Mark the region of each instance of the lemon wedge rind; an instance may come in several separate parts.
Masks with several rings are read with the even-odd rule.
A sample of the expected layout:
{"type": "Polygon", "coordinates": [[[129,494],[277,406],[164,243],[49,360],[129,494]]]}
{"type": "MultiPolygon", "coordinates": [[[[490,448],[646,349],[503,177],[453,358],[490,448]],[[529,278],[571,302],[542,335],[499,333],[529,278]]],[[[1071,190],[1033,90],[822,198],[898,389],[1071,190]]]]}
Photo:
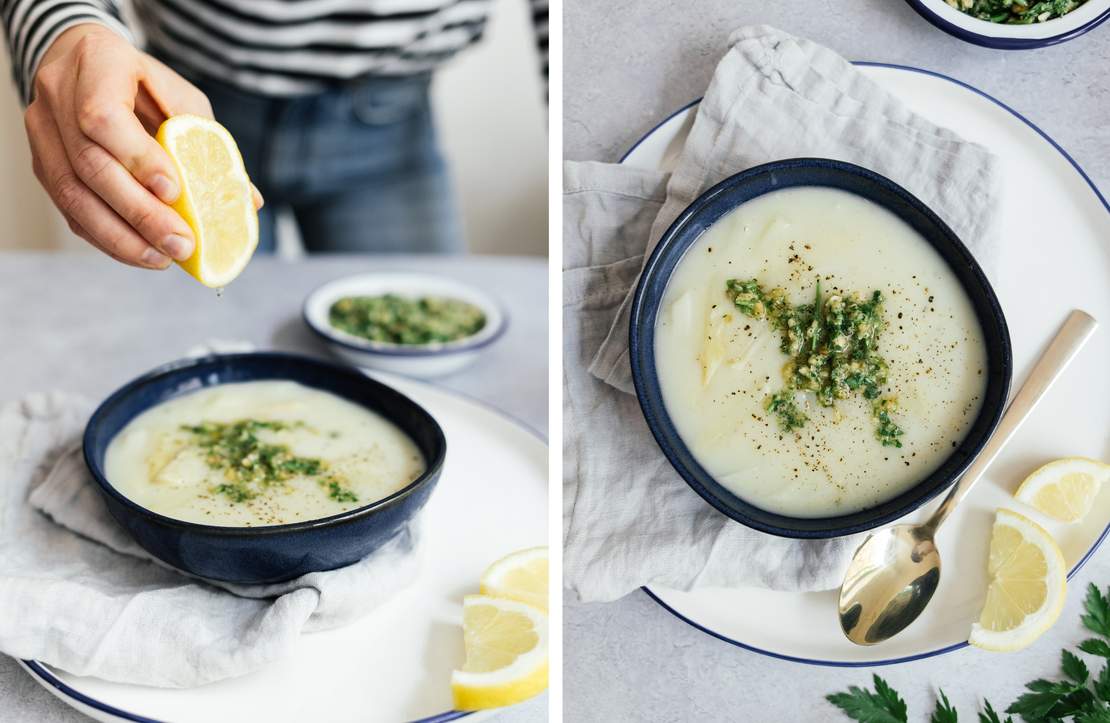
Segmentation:
{"type": "Polygon", "coordinates": [[[459,710],[481,710],[517,704],[540,693],[548,686],[548,638],[546,613],[538,608],[517,601],[483,595],[469,595],[464,598],[463,620],[466,661],[462,669],[453,671],[451,684],[455,708],[459,710]]]}
{"type": "Polygon", "coordinates": [[[997,513],[992,533],[988,571],[990,579],[985,603],[978,622],[973,624],[969,641],[974,646],[992,651],[1009,652],[1028,647],[1049,629],[1058,620],[1066,598],[1067,567],[1062,552],[1050,534],[1034,521],[1012,510],[1000,509],[997,513]]]}

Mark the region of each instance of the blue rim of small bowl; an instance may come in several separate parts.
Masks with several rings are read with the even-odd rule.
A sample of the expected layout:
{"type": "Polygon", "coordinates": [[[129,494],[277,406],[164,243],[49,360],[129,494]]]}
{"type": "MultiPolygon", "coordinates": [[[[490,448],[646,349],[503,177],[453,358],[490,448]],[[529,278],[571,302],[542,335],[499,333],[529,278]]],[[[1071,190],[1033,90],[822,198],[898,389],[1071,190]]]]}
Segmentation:
{"type": "MultiPolygon", "coordinates": [[[[875,667],[893,665],[935,657],[969,647],[966,641],[908,656],[870,661],[837,661],[794,656],[770,650],[730,638],[690,619],[663,601],[647,586],[641,586],[641,590],[652,600],[679,620],[721,641],[756,654],[800,664],[821,667],[848,668],[875,667]]],[[[905,65],[873,61],[851,61],[854,66],[899,70],[937,78],[970,91],[1001,108],[1032,130],[1055,149],[1081,177],[1108,213],[1110,213],[1110,203],[1087,173],[1065,149],[1043,130],[1014,108],[995,97],[968,83],[932,70],[905,65]]],[[[672,120],[699,104],[703,98],[698,97],[675,110],[654,125],[632,144],[618,160],[622,164],[651,136],[672,120]]],[[[1069,580],[1084,566],[1110,535],[1110,522],[1068,575],[1069,580]]]]}
{"type": "Polygon", "coordinates": [[[278,352],[251,352],[247,353],[213,355],[192,359],[182,359],[162,365],[134,379],[115,391],[100,404],[90,417],[82,438],[82,456],[91,475],[101,490],[135,513],[166,526],[223,537],[259,537],[335,526],[370,514],[412,494],[435,478],[442,469],[446,454],[446,438],[438,422],[422,406],[391,387],[367,376],[354,367],[335,363],[303,355],[278,352]],[[403,488],[386,497],[356,508],[326,517],[278,525],[247,527],[208,525],[180,520],[163,515],[140,505],[124,495],[109,482],[100,464],[93,458],[91,447],[97,424],[107,411],[144,386],[172,374],[218,361],[225,365],[245,358],[309,364],[324,368],[334,374],[352,376],[370,385],[383,387],[400,396],[420,411],[434,425],[438,454],[432,459],[426,460],[426,469],[419,477],[403,488]]]}
{"type": "MultiPolygon", "coordinates": [[[[797,158],[771,162],[737,173],[705,191],[679,215],[661,237],[643,270],[632,301],[629,329],[630,360],[635,391],[647,425],[665,457],[683,480],[704,500],[727,517],[750,528],[773,535],[799,539],[827,539],[869,531],[906,516],[948,489],[962,474],[982,449],[1002,417],[1012,377],[1012,349],[1006,320],[997,297],[980,266],[958,236],[929,207],[902,186],[873,171],[850,163],[822,158],[797,158]],[[718,198],[748,184],[809,169],[860,179],[896,197],[944,237],[951,253],[977,291],[968,295],[982,299],[974,309],[987,337],[997,336],[997,347],[990,350],[984,404],[963,441],[949,454],[944,457],[936,469],[896,497],[855,513],[821,518],[797,518],[768,511],[730,491],[705,470],[685,444],[666,410],[654,364],[654,323],[661,299],[649,300],[652,284],[668,282],[670,273],[658,270],[666,262],[676,238],[704,215],[712,212],[718,198]],[[643,332],[652,336],[648,342],[640,338],[643,332]]],[[[938,249],[966,289],[968,284],[944,251],[938,249]]],[[[745,202],[740,203],[718,216],[718,220],[745,202]]],[[[782,187],[813,185],[792,183],[782,187]]]]}
{"type": "MultiPolygon", "coordinates": [[[[1047,47],[1072,40],[1094,29],[1110,18],[1110,7],[1084,24],[1065,32],[1045,38],[1019,38],[976,33],[953,24],[939,15],[920,0],[906,0],[909,5],[922,17],[939,29],[961,40],[983,47],[1000,50],[1026,50],[1047,47]]],[[[1006,24],[997,23],[981,20],[979,21],[993,26],[1005,28],[1006,24]]]]}
{"type": "Polygon", "coordinates": [[[500,324],[488,335],[470,342],[465,341],[479,336],[485,331],[485,327],[472,335],[436,348],[418,347],[405,347],[401,345],[384,345],[379,342],[368,341],[364,344],[341,337],[333,332],[332,327],[321,328],[314,323],[308,312],[309,303],[316,294],[326,287],[347,277],[340,277],[322,284],[309,293],[302,305],[302,319],[311,331],[325,341],[356,352],[387,357],[438,357],[480,350],[492,344],[501,338],[508,329],[510,319],[507,309],[497,300],[482,292],[492,306],[496,307],[500,316],[500,324]]]}

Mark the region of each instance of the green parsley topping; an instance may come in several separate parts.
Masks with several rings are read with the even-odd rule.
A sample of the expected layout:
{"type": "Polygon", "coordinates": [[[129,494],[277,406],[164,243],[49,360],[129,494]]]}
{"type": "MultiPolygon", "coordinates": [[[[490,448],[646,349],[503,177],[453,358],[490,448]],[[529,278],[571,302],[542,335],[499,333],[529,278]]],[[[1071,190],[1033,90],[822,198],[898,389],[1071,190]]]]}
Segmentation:
{"type": "Polygon", "coordinates": [[[798,408],[793,392],[787,391],[780,391],[770,396],[766,403],[766,409],[778,416],[782,428],[786,431],[792,431],[805,425],[809,418],[798,408]]]}
{"type": "Polygon", "coordinates": [[[211,469],[221,471],[226,481],[214,486],[212,491],[238,503],[250,501],[295,477],[318,478],[318,482],[327,488],[329,497],[338,502],[355,502],[359,498],[335,475],[327,472],[326,463],[320,459],[296,456],[287,445],[263,442],[257,435],[263,431],[279,432],[304,426],[300,423],[246,419],[230,423],[206,422],[196,425],[184,425],[180,428],[191,435],[196,445],[205,452],[205,461],[211,469]]]}
{"type": "Polygon", "coordinates": [[[486,315],[476,306],[457,300],[437,297],[407,298],[392,294],[379,296],[345,297],[334,303],[329,312],[329,319],[332,326],[347,333],[373,341],[405,345],[416,345],[451,342],[473,335],[486,325],[486,315]]]}
{"type": "Polygon", "coordinates": [[[771,327],[780,333],[780,350],[791,358],[783,368],[785,388],[769,397],[765,408],[776,415],[783,430],[789,432],[802,428],[809,420],[797,405],[797,392],[812,392],[820,406],[833,407],[837,401],[860,395],[872,402],[872,411],[876,424],[876,437],[884,446],[901,447],[900,437],[904,432],[890,417],[898,409],[894,397],[880,399],[881,389],[887,380],[888,364],[877,352],[879,337],[885,326],[882,316],[882,293],[876,289],[866,300],[858,291],[843,296],[835,294],[823,299],[819,279],[813,302],[795,306],[790,304],[782,287],[766,290],[755,280],[730,279],[726,283],[726,294],[739,311],[750,318],[767,320],[771,327]]]}
{"type": "Polygon", "coordinates": [[[976,18],[996,23],[1013,24],[1029,24],[1042,22],[1065,15],[1083,4],[1087,0],[945,0],[949,5],[976,18]]]}
{"type": "Polygon", "coordinates": [[[357,501],[357,496],[350,490],[342,487],[338,481],[333,479],[327,482],[329,497],[334,500],[341,503],[357,501]]]}
{"type": "Polygon", "coordinates": [[[901,441],[897,438],[904,433],[902,429],[892,421],[890,415],[897,411],[897,401],[893,396],[874,400],[872,404],[873,415],[877,422],[876,431],[876,438],[882,442],[883,446],[902,447],[901,441]]]}

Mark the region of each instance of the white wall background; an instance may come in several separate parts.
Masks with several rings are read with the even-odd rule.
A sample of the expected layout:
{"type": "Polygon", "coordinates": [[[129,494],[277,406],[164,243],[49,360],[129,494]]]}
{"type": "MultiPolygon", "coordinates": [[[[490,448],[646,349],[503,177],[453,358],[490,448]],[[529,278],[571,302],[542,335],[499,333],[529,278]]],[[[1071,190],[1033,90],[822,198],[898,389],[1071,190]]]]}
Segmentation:
{"type": "MultiPolygon", "coordinates": [[[[448,64],[437,76],[433,91],[442,144],[451,163],[469,248],[476,253],[519,254],[547,254],[547,134],[546,109],[527,0],[496,0],[484,41],[448,64]]],[[[88,250],[87,244],[71,235],[32,174],[20,107],[11,79],[6,48],[0,57],[0,249],[88,250]]]]}
{"type": "Polygon", "coordinates": [[[437,79],[433,93],[445,149],[453,164],[456,186],[461,201],[469,247],[477,252],[547,254],[548,163],[547,158],[547,112],[527,0],[496,0],[485,40],[442,70],[437,79]]]}

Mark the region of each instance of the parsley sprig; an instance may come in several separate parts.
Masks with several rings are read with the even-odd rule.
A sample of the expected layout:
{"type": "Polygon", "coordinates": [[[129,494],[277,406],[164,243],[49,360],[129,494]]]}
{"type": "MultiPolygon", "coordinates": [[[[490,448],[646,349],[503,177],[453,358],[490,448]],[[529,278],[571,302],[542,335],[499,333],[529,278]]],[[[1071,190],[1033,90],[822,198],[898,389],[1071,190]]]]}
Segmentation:
{"type": "MultiPolygon", "coordinates": [[[[1061,653],[1061,680],[1052,681],[1039,679],[1026,684],[1026,691],[1006,709],[1007,716],[1003,719],[986,699],[977,719],[978,723],[1014,723],[1014,715],[1026,723],[1110,723],[1110,587],[1105,595],[1094,585],[1090,583],[1084,603],[1085,612],[1081,619],[1084,627],[1098,636],[1084,640],[1077,648],[1081,652],[1104,659],[1100,672],[1095,677],[1082,657],[1066,649],[1061,653]]],[[[828,695],[826,699],[851,719],[863,723],[908,723],[907,706],[897,692],[878,675],[873,675],[874,690],[852,686],[845,692],[828,695]]],[[[929,723],[958,723],[958,713],[940,689],[935,707],[929,723]]]]}

